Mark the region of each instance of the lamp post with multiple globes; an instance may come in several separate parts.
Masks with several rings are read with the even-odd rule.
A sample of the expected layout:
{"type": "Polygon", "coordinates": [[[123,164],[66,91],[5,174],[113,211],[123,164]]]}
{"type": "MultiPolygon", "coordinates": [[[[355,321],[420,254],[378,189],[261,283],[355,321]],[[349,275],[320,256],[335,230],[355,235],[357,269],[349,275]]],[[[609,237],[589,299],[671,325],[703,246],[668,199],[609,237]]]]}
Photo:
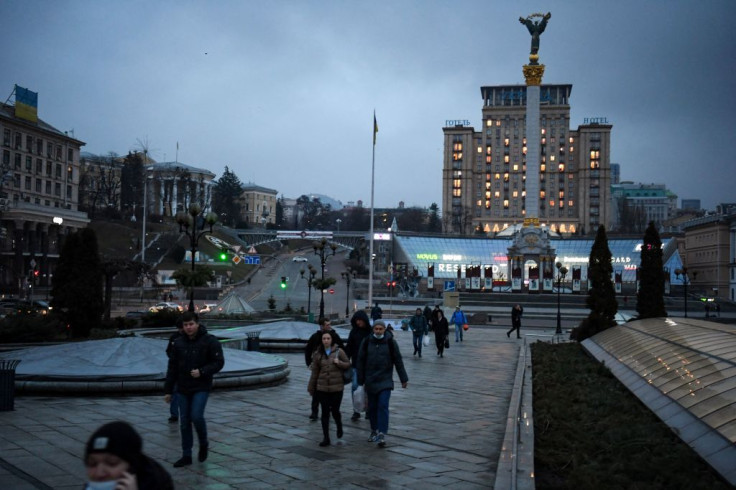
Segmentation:
{"type": "Polygon", "coordinates": [[[320,318],[324,318],[324,293],[325,279],[324,275],[326,260],[330,255],[335,256],[337,245],[333,243],[328,243],[325,237],[321,239],[321,240],[313,243],[313,247],[315,255],[319,256],[321,268],[320,285],[320,318]]]}
{"type": "MultiPolygon", "coordinates": [[[[202,216],[203,212],[202,207],[198,204],[194,203],[189,206],[187,212],[180,212],[176,214],[176,221],[179,225],[179,232],[184,233],[190,238],[191,262],[191,270],[193,276],[195,271],[195,260],[199,239],[207,232],[212,233],[214,224],[216,223],[218,218],[216,214],[208,212],[206,216],[202,216]]],[[[190,299],[188,311],[192,312],[195,310],[194,305],[194,287],[190,287],[190,299]]]]}
{"type": "Polygon", "coordinates": [[[562,287],[561,286],[568,271],[567,267],[563,266],[561,262],[556,262],[555,266],[557,269],[557,309],[556,329],[555,334],[562,334],[561,323],[560,296],[561,291],[562,287]]]}
{"type": "Polygon", "coordinates": [[[350,289],[351,279],[354,279],[356,276],[356,272],[349,267],[345,271],[340,274],[345,279],[347,288],[346,289],[346,308],[345,313],[346,317],[349,317],[350,311],[349,307],[350,293],[350,289]]]}

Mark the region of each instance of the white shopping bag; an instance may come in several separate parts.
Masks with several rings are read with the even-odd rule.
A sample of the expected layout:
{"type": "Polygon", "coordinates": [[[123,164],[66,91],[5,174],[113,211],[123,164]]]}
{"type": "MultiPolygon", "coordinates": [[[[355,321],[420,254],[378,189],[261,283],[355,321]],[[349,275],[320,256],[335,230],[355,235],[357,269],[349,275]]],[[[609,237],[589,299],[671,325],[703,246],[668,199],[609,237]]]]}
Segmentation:
{"type": "Polygon", "coordinates": [[[422,342],[424,346],[429,346],[430,342],[429,336],[426,333],[423,337],[422,342]]]}
{"type": "Polygon", "coordinates": [[[367,408],[367,400],[363,386],[359,386],[353,393],[353,407],[354,411],[358,413],[365,412],[367,408]]]}

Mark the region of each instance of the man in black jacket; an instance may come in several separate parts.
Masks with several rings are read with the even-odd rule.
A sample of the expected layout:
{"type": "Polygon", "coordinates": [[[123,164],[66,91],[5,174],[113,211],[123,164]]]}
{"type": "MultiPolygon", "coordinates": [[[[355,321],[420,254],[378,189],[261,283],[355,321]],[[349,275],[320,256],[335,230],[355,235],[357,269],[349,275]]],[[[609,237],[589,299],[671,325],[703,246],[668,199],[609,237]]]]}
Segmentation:
{"type": "MultiPolygon", "coordinates": [[[[318,321],[320,327],[309,339],[305,347],[305,360],[307,367],[310,367],[312,360],[312,356],[315,350],[318,349],[321,344],[322,334],[333,330],[329,319],[322,317],[318,321]]],[[[318,420],[318,413],[319,403],[316,397],[313,394],[312,398],[310,420],[314,421],[318,420]]],[[[339,335],[335,331],[336,338],[336,342],[339,348],[345,349],[344,344],[339,335]]]]}
{"type": "Polygon", "coordinates": [[[198,314],[186,311],[181,317],[183,335],[174,340],[169,360],[165,386],[165,402],[170,403],[174,385],[176,385],[179,393],[180,429],[182,440],[182,457],[174,463],[174,467],[180,467],[192,464],[192,455],[193,439],[192,424],[196,428],[199,444],[198,460],[203,463],[208,457],[208,439],[204,411],[212,385],[213,376],[224,367],[223,351],[217,338],[207,333],[206,328],[199,324],[198,314]]]}
{"type": "MultiPolygon", "coordinates": [[[[350,321],[352,328],[349,334],[346,347],[346,352],[351,361],[353,372],[353,379],[351,389],[351,393],[357,389],[357,362],[360,345],[364,339],[370,335],[372,331],[368,316],[364,310],[359,310],[355,312],[350,321]]],[[[351,420],[356,421],[360,419],[360,413],[354,411],[351,420]]],[[[369,415],[366,413],[366,419],[369,415]]]]}

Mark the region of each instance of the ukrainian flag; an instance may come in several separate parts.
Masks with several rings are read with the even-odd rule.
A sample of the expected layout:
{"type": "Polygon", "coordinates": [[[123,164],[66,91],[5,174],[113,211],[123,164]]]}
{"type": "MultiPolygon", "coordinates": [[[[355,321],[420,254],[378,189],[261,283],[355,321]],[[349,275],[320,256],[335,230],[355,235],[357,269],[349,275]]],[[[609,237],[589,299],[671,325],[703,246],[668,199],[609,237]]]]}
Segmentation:
{"type": "Polygon", "coordinates": [[[33,92],[25,88],[15,85],[15,116],[33,122],[38,122],[37,112],[38,94],[37,92],[33,92]]]}

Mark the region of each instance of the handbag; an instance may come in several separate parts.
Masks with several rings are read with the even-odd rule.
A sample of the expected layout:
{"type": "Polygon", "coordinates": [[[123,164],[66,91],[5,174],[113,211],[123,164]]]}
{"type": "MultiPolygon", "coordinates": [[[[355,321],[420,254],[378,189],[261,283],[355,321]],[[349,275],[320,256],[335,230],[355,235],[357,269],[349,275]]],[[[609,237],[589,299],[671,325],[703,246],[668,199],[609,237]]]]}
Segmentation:
{"type": "Polygon", "coordinates": [[[462,327],[464,331],[467,331],[469,328],[469,326],[466,322],[462,327]]]}
{"type": "Polygon", "coordinates": [[[445,348],[449,349],[450,347],[450,342],[448,338],[446,337],[444,341],[444,344],[445,348]]]}
{"type": "MultiPolygon", "coordinates": [[[[347,369],[342,370],[342,375],[344,384],[346,385],[348,384],[352,384],[353,375],[353,371],[352,367],[348,367],[347,369]]],[[[339,347],[335,355],[339,357],[339,347]]]]}

